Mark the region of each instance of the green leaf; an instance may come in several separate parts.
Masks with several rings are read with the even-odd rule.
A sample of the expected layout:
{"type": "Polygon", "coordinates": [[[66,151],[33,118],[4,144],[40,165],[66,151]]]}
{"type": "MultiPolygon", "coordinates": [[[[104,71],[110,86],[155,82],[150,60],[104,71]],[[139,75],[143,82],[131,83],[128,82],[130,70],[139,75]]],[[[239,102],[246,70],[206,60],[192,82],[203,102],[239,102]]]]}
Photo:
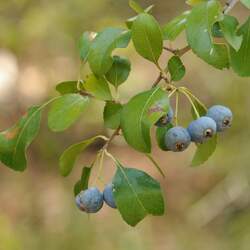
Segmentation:
{"type": "Polygon", "coordinates": [[[246,7],[250,9],[250,0],[241,0],[241,3],[245,5],[246,7]]]}
{"type": "Polygon", "coordinates": [[[112,102],[107,102],[105,106],[103,115],[104,119],[104,123],[105,127],[112,129],[115,129],[119,127],[120,125],[121,116],[122,106],[121,104],[112,102]]]}
{"type": "Polygon", "coordinates": [[[157,143],[160,149],[164,151],[168,151],[168,150],[165,144],[165,135],[169,129],[170,129],[174,126],[171,124],[166,125],[168,126],[162,127],[157,127],[156,132],[156,137],[157,143]]]}
{"type": "Polygon", "coordinates": [[[164,211],[164,201],[162,193],[159,182],[155,180],[145,172],[136,169],[123,167],[118,162],[117,166],[117,170],[112,182],[114,186],[114,191],[113,191],[115,202],[120,213],[122,217],[129,225],[134,226],[138,223],[148,215],[150,214],[156,216],[163,215],[164,211]]]}
{"type": "MultiPolygon", "coordinates": [[[[134,21],[137,19],[138,15],[135,16],[130,18],[126,20],[126,24],[129,29],[131,29],[134,21]]],[[[148,6],[145,10],[144,8],[144,13],[151,13],[152,9],[153,9],[154,5],[152,5],[148,6]]]]}
{"type": "Polygon", "coordinates": [[[59,162],[60,170],[60,174],[63,176],[68,176],[71,172],[77,159],[77,158],[82,151],[83,151],[91,144],[97,139],[101,138],[102,139],[106,139],[102,136],[96,136],[91,138],[72,145],[65,150],[61,156],[59,162]]]}
{"type": "Polygon", "coordinates": [[[224,36],[221,29],[220,24],[221,23],[217,22],[213,24],[212,29],[212,36],[217,38],[221,38],[224,37],[224,36]]]}
{"type": "Polygon", "coordinates": [[[91,41],[90,36],[91,38],[90,32],[84,32],[81,36],[79,40],[78,44],[80,55],[80,59],[83,61],[87,61],[87,60],[89,53],[91,45],[91,41]]]}
{"type": "Polygon", "coordinates": [[[175,40],[178,35],[185,29],[188,15],[190,14],[190,11],[185,11],[180,15],[176,17],[169,22],[165,25],[163,26],[162,30],[163,34],[163,38],[164,40],[168,40],[172,41],[175,40]]]}
{"type": "Polygon", "coordinates": [[[130,0],[129,3],[129,5],[131,8],[132,9],[137,13],[139,14],[144,12],[144,10],[136,1],[130,0]]]}
{"type": "Polygon", "coordinates": [[[81,115],[88,104],[90,99],[86,96],[82,96],[78,94],[68,94],[59,97],[53,103],[48,114],[48,125],[51,130],[56,132],[65,130],[66,129],[72,125],[81,115]]]}
{"type": "Polygon", "coordinates": [[[92,71],[92,72],[98,76],[102,76],[109,70],[112,65],[113,61],[111,57],[111,55],[112,51],[116,48],[126,48],[130,40],[130,32],[123,30],[125,29],[115,28],[107,28],[105,29],[99,33],[93,41],[90,50],[88,58],[89,64],[92,71]]]}
{"type": "Polygon", "coordinates": [[[231,65],[233,69],[239,76],[246,77],[250,76],[250,16],[245,23],[241,26],[238,32],[238,35],[242,35],[243,36],[243,40],[240,48],[237,52],[234,48],[230,47],[230,53],[231,65]]]}
{"type": "Polygon", "coordinates": [[[200,165],[207,161],[209,158],[215,151],[217,143],[217,136],[215,136],[206,142],[202,144],[197,144],[197,149],[192,161],[191,166],[195,167],[200,165]]]}
{"type": "Polygon", "coordinates": [[[121,126],[123,133],[125,139],[130,146],[139,151],[147,153],[151,153],[151,148],[150,129],[160,117],[167,113],[169,106],[169,100],[166,92],[159,88],[155,88],[141,93],[133,97],[123,108],[121,118],[121,126]]]}
{"type": "Polygon", "coordinates": [[[86,189],[88,188],[88,184],[91,172],[91,170],[92,166],[87,166],[89,167],[83,167],[81,177],[82,178],[78,181],[77,182],[74,187],[74,195],[77,196],[81,191],[86,189]]]}
{"type": "Polygon", "coordinates": [[[213,24],[218,21],[222,20],[223,16],[221,10],[219,2],[215,0],[211,0],[194,6],[190,14],[188,15],[187,20],[186,30],[188,43],[192,49],[195,54],[204,60],[204,61],[218,69],[228,68],[229,64],[228,51],[226,45],[222,44],[214,44],[212,38],[212,30],[213,24]]]}
{"type": "Polygon", "coordinates": [[[103,100],[112,100],[112,96],[110,90],[108,82],[106,81],[104,77],[97,77],[93,74],[87,76],[86,80],[83,85],[83,88],[89,93],[98,99],[103,100]]]}
{"type": "Polygon", "coordinates": [[[134,22],[132,28],[132,38],[136,51],[143,57],[157,64],[163,48],[163,41],[161,29],[158,23],[154,18],[154,17],[148,14],[144,13],[139,15],[138,16],[134,22]]]}
{"type": "Polygon", "coordinates": [[[235,17],[227,15],[225,15],[223,19],[220,23],[220,26],[226,40],[237,52],[240,49],[243,38],[242,36],[238,36],[237,33],[237,27],[239,23],[235,17]]]}
{"type": "MultiPolygon", "coordinates": [[[[200,116],[205,116],[207,112],[207,109],[202,105],[190,96],[193,100],[194,106],[195,104],[196,109],[198,112],[200,116]]],[[[192,115],[194,119],[195,119],[199,118],[197,117],[195,112],[192,106],[191,111],[192,115]]]]}
{"type": "Polygon", "coordinates": [[[31,107],[23,117],[12,127],[0,133],[0,158],[1,162],[12,169],[17,171],[21,171],[25,170],[27,164],[26,155],[26,150],[31,143],[37,135],[40,127],[41,111],[44,106],[39,106],[31,107]]]}
{"type": "MultiPolygon", "coordinates": [[[[62,95],[74,93],[78,93],[79,91],[77,87],[77,81],[64,81],[66,82],[62,82],[56,85],[56,89],[58,93],[59,92],[62,95]]],[[[80,83],[81,85],[83,84],[81,83],[80,83]]]]}
{"type": "Polygon", "coordinates": [[[203,2],[209,1],[207,0],[187,0],[186,3],[191,6],[194,6],[203,2]]]}
{"type": "Polygon", "coordinates": [[[130,61],[126,58],[124,57],[114,56],[113,59],[113,63],[111,67],[105,76],[108,81],[117,88],[120,85],[127,80],[128,77],[131,69],[130,61]]]}
{"type": "Polygon", "coordinates": [[[184,76],[186,71],[184,66],[181,60],[178,56],[174,56],[169,60],[168,65],[168,69],[170,73],[171,77],[171,81],[177,81],[181,80],[184,76]]]}

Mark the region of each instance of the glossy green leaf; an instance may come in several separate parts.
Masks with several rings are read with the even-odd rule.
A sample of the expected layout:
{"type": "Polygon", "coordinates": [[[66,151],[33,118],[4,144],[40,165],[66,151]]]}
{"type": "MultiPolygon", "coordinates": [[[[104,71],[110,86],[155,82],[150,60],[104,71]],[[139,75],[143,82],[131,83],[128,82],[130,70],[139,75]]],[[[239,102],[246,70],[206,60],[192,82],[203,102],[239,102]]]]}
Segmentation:
{"type": "Polygon", "coordinates": [[[36,106],[30,108],[24,116],[12,127],[0,133],[0,159],[2,163],[14,170],[19,171],[23,171],[26,167],[27,163],[26,154],[26,150],[32,142],[38,133],[40,127],[41,113],[43,106],[36,106]]]}
{"type": "Polygon", "coordinates": [[[174,126],[171,124],[166,125],[168,126],[162,127],[157,127],[156,132],[156,137],[157,143],[160,149],[164,151],[168,151],[168,150],[165,144],[165,135],[169,129],[170,129],[174,126]]]}
{"type": "Polygon", "coordinates": [[[139,14],[144,12],[144,10],[137,2],[133,0],[129,0],[129,5],[131,8],[132,9],[137,13],[139,14]]]}
{"type": "Polygon", "coordinates": [[[124,57],[114,56],[113,59],[113,63],[111,67],[105,76],[108,81],[117,88],[120,85],[127,80],[128,77],[131,69],[130,61],[126,58],[124,57]]]}
{"type": "MultiPolygon", "coordinates": [[[[131,29],[134,21],[137,19],[138,15],[135,16],[130,18],[126,20],[126,24],[129,29],[131,29]]],[[[144,10],[145,13],[151,13],[154,6],[155,5],[151,5],[149,6],[145,9],[144,10]]]]}
{"type": "Polygon", "coordinates": [[[203,2],[209,1],[207,0],[187,0],[186,3],[191,6],[194,6],[203,2]]]}
{"type": "Polygon", "coordinates": [[[121,116],[122,106],[121,104],[113,102],[107,102],[104,109],[103,117],[104,119],[104,123],[105,127],[112,129],[115,129],[119,127],[120,125],[121,116]]]}
{"type": "Polygon", "coordinates": [[[88,32],[84,32],[81,36],[78,43],[79,50],[80,54],[80,58],[82,61],[86,61],[88,57],[91,45],[91,43],[90,32],[86,31],[88,32]]]}
{"type": "Polygon", "coordinates": [[[81,96],[80,94],[68,94],[66,95],[61,96],[56,100],[54,101],[52,105],[48,114],[48,125],[51,130],[56,132],[65,130],[66,129],[72,125],[81,115],[88,104],[89,102],[89,97],[85,96],[81,96]]]}
{"type": "Polygon", "coordinates": [[[169,106],[169,100],[166,92],[159,88],[155,88],[148,91],[143,92],[133,97],[123,108],[121,118],[121,126],[123,133],[125,139],[130,146],[139,151],[147,153],[151,153],[151,148],[150,129],[161,116],[167,113],[169,106]]]}
{"type": "Polygon", "coordinates": [[[250,9],[250,0],[241,0],[241,3],[245,5],[246,7],[250,9]]]}
{"type": "Polygon", "coordinates": [[[122,48],[127,47],[128,44],[130,39],[130,32],[124,30],[119,28],[106,28],[96,36],[92,43],[89,54],[88,59],[90,67],[93,73],[99,76],[103,75],[109,70],[112,65],[113,61],[111,55],[112,51],[116,48],[122,48]]]}
{"type": "Polygon", "coordinates": [[[91,170],[92,166],[88,167],[83,167],[81,177],[82,178],[78,181],[76,183],[74,186],[74,195],[76,196],[83,190],[87,189],[88,187],[89,180],[91,172],[91,170]]]}
{"type": "Polygon", "coordinates": [[[180,58],[177,56],[173,56],[168,62],[168,69],[171,76],[171,81],[177,81],[181,80],[184,76],[186,71],[185,67],[182,62],[180,58]]]}
{"type": "Polygon", "coordinates": [[[63,176],[68,176],[71,172],[78,157],[81,152],[82,152],[91,144],[96,140],[99,138],[104,139],[104,137],[102,136],[95,136],[95,137],[88,139],[72,145],[65,150],[62,154],[59,161],[60,173],[63,176]]]}
{"type": "Polygon", "coordinates": [[[114,190],[113,192],[115,201],[118,209],[122,217],[128,225],[134,226],[137,224],[149,214],[156,216],[163,215],[164,211],[164,201],[162,193],[159,182],[155,180],[145,172],[136,169],[123,167],[118,162],[117,166],[117,170],[112,182],[114,186],[114,190]]]}
{"type": "Polygon", "coordinates": [[[195,167],[200,165],[206,162],[213,153],[215,152],[217,143],[217,136],[215,136],[206,142],[202,144],[197,144],[197,149],[192,161],[191,166],[195,167]]]}
{"type": "Polygon", "coordinates": [[[240,48],[237,52],[234,48],[230,47],[230,53],[231,65],[233,69],[239,76],[246,77],[250,76],[250,16],[245,23],[241,26],[238,32],[238,35],[242,35],[243,36],[243,40],[240,48]]]}
{"type": "Polygon", "coordinates": [[[220,23],[220,26],[226,40],[237,52],[240,49],[243,38],[242,36],[238,36],[237,33],[237,27],[239,23],[235,17],[227,15],[225,15],[223,19],[220,23]]]}
{"type": "MultiPolygon", "coordinates": [[[[56,85],[56,89],[58,93],[59,92],[62,95],[74,93],[78,93],[79,91],[77,87],[77,81],[64,81],[66,82],[62,82],[56,85]]],[[[82,87],[82,82],[80,84],[82,87]]]]}
{"type": "Polygon", "coordinates": [[[210,1],[199,4],[193,7],[191,12],[187,18],[186,30],[188,43],[192,49],[195,54],[204,60],[204,61],[218,69],[228,68],[229,64],[228,51],[226,45],[222,44],[214,44],[212,38],[212,25],[218,21],[222,20],[223,16],[221,11],[221,7],[218,1],[214,0],[210,0],[210,1]]]}
{"type": "Polygon", "coordinates": [[[185,11],[180,15],[176,17],[169,22],[165,25],[164,25],[162,29],[163,35],[163,39],[166,40],[171,40],[171,41],[175,40],[178,35],[185,29],[187,20],[187,16],[190,14],[190,11],[185,11]]]}
{"type": "Polygon", "coordinates": [[[154,18],[154,17],[148,14],[144,13],[139,15],[138,15],[137,19],[134,22],[132,28],[132,38],[134,46],[137,52],[143,57],[157,64],[163,48],[163,41],[161,29],[158,23],[154,18]]]}
{"type": "Polygon", "coordinates": [[[83,84],[83,88],[89,93],[98,99],[103,100],[112,100],[112,96],[110,90],[108,82],[106,81],[104,77],[97,77],[93,74],[92,74],[88,76],[83,84]]]}

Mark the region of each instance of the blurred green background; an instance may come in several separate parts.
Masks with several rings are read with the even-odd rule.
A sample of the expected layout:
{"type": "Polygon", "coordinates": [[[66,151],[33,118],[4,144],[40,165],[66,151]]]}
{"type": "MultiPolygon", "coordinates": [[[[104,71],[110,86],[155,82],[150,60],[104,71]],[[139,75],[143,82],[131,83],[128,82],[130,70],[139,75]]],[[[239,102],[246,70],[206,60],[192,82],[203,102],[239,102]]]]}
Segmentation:
{"type": "MultiPolygon", "coordinates": [[[[1,165],[0,172],[0,250],[63,250],[132,249],[201,250],[250,250],[250,244],[250,139],[250,119],[249,106],[250,78],[239,78],[231,71],[219,71],[207,65],[190,52],[182,58],[188,72],[180,84],[186,85],[208,105],[223,104],[232,108],[235,117],[233,127],[224,134],[220,135],[218,149],[211,159],[200,168],[190,168],[189,163],[196,148],[192,147],[182,154],[175,154],[163,152],[154,147],[154,155],[167,174],[167,178],[163,180],[144,156],[127,147],[125,142],[117,138],[110,150],[125,165],[141,168],[160,180],[166,197],[167,209],[164,217],[148,217],[135,228],[129,227],[122,221],[118,212],[105,206],[97,215],[86,216],[75,207],[72,190],[73,185],[78,179],[83,165],[93,160],[100,145],[94,145],[83,156],[69,178],[61,178],[58,171],[58,158],[63,150],[72,143],[99,133],[107,135],[111,132],[104,129],[102,119],[102,103],[94,102],[78,123],[64,133],[53,134],[47,129],[45,111],[40,133],[28,153],[29,162],[28,169],[23,173],[17,173],[1,165]]],[[[2,130],[12,125],[30,105],[39,104],[55,94],[54,85],[63,80],[74,80],[78,77],[79,65],[77,40],[84,30],[98,31],[107,26],[115,26],[124,27],[124,20],[134,15],[125,0],[53,0],[0,0],[0,126],[2,130]]],[[[125,101],[134,94],[149,87],[157,76],[157,72],[153,65],[137,55],[131,45],[126,51],[120,51],[132,60],[132,71],[128,80],[121,88],[121,98],[125,101]]],[[[182,0],[170,1],[150,0],[140,1],[144,7],[155,3],[154,14],[162,25],[189,7],[182,0]]],[[[112,163],[106,158],[100,188],[111,179],[115,169],[112,163]]],[[[181,121],[185,126],[191,119],[190,108],[186,100],[181,98],[181,121]]],[[[239,3],[232,12],[243,22],[250,13],[239,3]]],[[[186,45],[184,34],[172,45],[175,49],[186,45]]],[[[170,55],[166,53],[160,61],[165,64],[170,55]]]]}

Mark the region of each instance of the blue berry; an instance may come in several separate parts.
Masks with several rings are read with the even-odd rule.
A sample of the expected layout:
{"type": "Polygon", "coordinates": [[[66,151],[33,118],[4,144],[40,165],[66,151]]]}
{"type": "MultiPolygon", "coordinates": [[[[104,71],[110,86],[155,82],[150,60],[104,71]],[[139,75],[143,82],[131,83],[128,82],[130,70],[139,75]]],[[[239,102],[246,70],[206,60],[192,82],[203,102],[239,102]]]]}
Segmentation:
{"type": "Polygon", "coordinates": [[[165,144],[167,149],[174,152],[180,152],[185,150],[189,145],[191,141],[190,135],[186,129],[182,127],[174,127],[167,131],[167,132],[165,135],[165,144]]]}
{"type": "Polygon", "coordinates": [[[191,140],[194,142],[198,143],[202,143],[204,142],[213,136],[216,132],[216,124],[214,120],[209,117],[203,116],[192,122],[190,124],[187,129],[191,137],[191,140]]]}
{"type": "Polygon", "coordinates": [[[75,198],[76,204],[80,210],[84,211],[88,213],[95,213],[99,211],[102,207],[103,205],[103,195],[96,187],[92,187],[88,189],[80,192],[75,198]]]}
{"type": "Polygon", "coordinates": [[[103,193],[104,200],[106,204],[112,208],[117,208],[115,202],[113,194],[113,184],[111,183],[107,185],[106,185],[104,190],[103,193]]]}
{"type": "Polygon", "coordinates": [[[230,127],[231,127],[233,118],[233,115],[230,109],[224,106],[219,105],[215,105],[208,109],[207,116],[211,118],[216,122],[217,126],[217,131],[220,132],[221,132],[230,127]]]}
{"type": "Polygon", "coordinates": [[[169,107],[169,110],[167,114],[162,117],[156,122],[156,126],[160,127],[164,127],[168,124],[173,120],[174,113],[172,107],[169,107]]]}

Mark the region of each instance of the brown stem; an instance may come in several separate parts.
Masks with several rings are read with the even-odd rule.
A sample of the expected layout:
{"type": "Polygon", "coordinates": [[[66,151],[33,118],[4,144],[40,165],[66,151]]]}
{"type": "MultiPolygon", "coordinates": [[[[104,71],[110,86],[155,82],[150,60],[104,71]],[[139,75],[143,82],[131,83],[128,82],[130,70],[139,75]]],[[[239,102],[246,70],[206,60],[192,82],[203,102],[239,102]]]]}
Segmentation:
{"type": "Polygon", "coordinates": [[[120,134],[121,127],[119,126],[113,133],[111,136],[104,145],[102,149],[102,150],[106,150],[109,146],[110,144],[116,136],[120,134]]]}

